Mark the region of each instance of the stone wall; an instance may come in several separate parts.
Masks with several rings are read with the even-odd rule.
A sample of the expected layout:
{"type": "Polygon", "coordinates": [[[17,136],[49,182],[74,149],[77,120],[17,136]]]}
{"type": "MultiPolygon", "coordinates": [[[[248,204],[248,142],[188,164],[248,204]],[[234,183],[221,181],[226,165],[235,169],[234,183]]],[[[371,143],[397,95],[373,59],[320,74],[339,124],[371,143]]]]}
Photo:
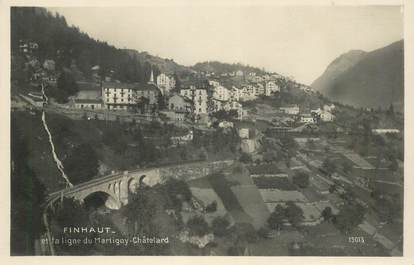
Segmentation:
{"type": "Polygon", "coordinates": [[[160,168],[160,173],[161,179],[165,180],[169,178],[175,178],[187,181],[188,180],[200,178],[215,172],[219,171],[229,166],[233,163],[233,160],[223,160],[225,161],[220,161],[208,162],[210,161],[179,165],[172,166],[160,168]]]}

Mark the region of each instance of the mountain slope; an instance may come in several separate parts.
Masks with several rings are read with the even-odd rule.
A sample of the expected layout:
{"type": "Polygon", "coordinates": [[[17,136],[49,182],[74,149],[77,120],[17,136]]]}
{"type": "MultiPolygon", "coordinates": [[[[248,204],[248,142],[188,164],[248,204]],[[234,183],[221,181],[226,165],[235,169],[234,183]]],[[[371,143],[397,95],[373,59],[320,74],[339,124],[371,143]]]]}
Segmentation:
{"type": "Polygon", "coordinates": [[[343,54],[330,63],[323,74],[317,79],[313,82],[311,86],[322,93],[327,90],[340,75],[349,69],[357,64],[366,54],[366,52],[361,50],[352,50],[344,54],[343,54]]]}
{"type": "Polygon", "coordinates": [[[365,54],[348,56],[344,55],[340,57],[330,64],[324,74],[313,83],[312,87],[325,95],[332,100],[359,107],[376,107],[387,108],[392,103],[396,109],[403,110],[404,89],[403,80],[404,69],[403,62],[404,51],[403,40],[365,54]]]}
{"type": "Polygon", "coordinates": [[[260,68],[247,65],[244,65],[240,63],[235,63],[231,64],[227,63],[223,63],[218,61],[208,61],[204,62],[200,62],[191,67],[197,71],[209,72],[213,72],[217,74],[227,73],[234,72],[240,70],[244,72],[264,73],[264,70],[260,69],[260,68]]]}
{"type": "MultiPolygon", "coordinates": [[[[170,73],[177,71],[185,71],[190,72],[191,70],[187,67],[176,64],[173,60],[153,56],[145,52],[140,52],[133,50],[126,50],[117,48],[105,42],[94,39],[75,26],[69,26],[66,21],[65,17],[51,12],[44,8],[36,7],[11,7],[11,50],[14,58],[23,57],[19,49],[21,41],[29,42],[34,42],[38,44],[38,48],[30,54],[42,63],[45,59],[51,59],[55,61],[57,70],[61,72],[63,68],[70,69],[76,68],[81,74],[79,79],[87,79],[91,77],[92,73],[91,68],[96,65],[100,65],[100,74],[103,76],[111,75],[116,79],[126,82],[146,82],[150,79],[151,69],[156,74],[162,71],[170,73]]],[[[23,58],[19,58],[21,63],[12,65],[12,79],[15,79],[19,69],[23,68],[23,58]]]]}

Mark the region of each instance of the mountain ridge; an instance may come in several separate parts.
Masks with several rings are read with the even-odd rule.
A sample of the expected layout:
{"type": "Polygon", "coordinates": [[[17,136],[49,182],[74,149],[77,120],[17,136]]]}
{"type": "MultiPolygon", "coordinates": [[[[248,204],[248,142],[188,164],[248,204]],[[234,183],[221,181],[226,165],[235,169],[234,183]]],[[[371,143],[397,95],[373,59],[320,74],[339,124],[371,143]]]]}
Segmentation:
{"type": "Polygon", "coordinates": [[[349,56],[349,52],[341,55],[330,64],[321,76],[312,83],[312,88],[320,92],[332,100],[358,107],[381,108],[387,108],[392,104],[398,110],[402,110],[404,93],[403,78],[404,68],[403,64],[404,44],[403,40],[400,40],[384,47],[368,52],[355,55],[349,56]],[[345,66],[334,68],[338,65],[345,66]]]}

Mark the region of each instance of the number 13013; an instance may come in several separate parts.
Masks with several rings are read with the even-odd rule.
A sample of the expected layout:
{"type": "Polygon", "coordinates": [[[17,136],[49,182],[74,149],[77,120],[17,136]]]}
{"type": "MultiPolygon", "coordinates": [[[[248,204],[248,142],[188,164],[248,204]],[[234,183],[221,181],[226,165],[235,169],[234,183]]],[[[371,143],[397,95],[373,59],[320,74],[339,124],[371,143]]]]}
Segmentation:
{"type": "Polygon", "coordinates": [[[352,237],[348,237],[348,242],[351,243],[365,243],[364,237],[360,236],[350,236],[352,237]]]}

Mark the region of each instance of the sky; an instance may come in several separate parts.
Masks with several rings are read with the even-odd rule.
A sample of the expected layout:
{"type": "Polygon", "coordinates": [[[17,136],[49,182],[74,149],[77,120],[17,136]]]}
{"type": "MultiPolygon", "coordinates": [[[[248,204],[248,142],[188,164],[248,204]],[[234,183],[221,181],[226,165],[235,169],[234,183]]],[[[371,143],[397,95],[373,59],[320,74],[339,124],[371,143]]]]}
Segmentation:
{"type": "Polygon", "coordinates": [[[162,57],[174,59],[177,63],[189,66],[199,62],[216,60],[229,63],[244,63],[289,76],[305,84],[310,84],[323,73],[330,62],[347,51],[355,49],[370,51],[386,46],[403,38],[403,15],[400,7],[396,6],[232,6],[194,6],[89,7],[69,7],[47,8],[53,12],[58,12],[65,17],[69,25],[75,25],[90,36],[120,48],[134,49],[162,57]]]}

